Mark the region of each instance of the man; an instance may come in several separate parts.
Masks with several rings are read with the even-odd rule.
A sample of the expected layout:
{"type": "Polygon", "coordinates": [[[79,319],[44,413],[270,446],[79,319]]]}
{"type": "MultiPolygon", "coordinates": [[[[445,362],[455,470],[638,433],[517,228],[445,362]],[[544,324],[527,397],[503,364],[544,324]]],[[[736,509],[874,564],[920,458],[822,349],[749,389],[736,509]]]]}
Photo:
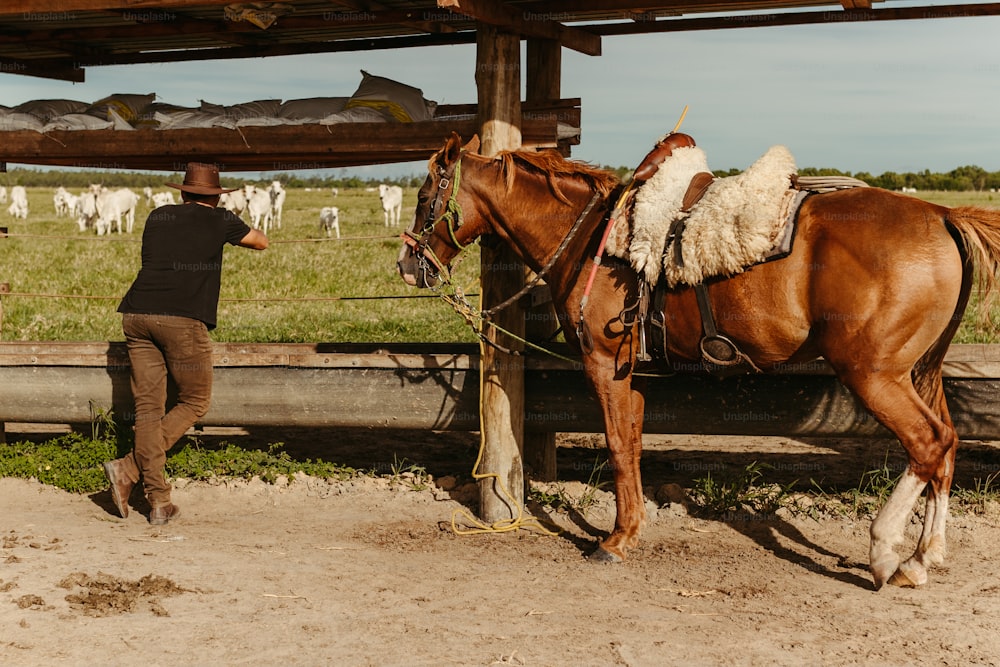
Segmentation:
{"type": "Polygon", "coordinates": [[[131,386],[135,403],[135,440],[133,450],[125,457],[104,463],[104,472],[110,484],[112,497],[120,515],[126,519],[131,491],[141,478],[150,508],[149,523],[162,526],[178,516],[179,508],[171,502],[171,487],[163,475],[167,451],[209,408],[213,376],[211,341],[208,332],[215,328],[220,291],[223,248],[227,244],[260,250],[268,248],[268,236],[250,227],[232,212],[217,207],[221,193],[233,191],[221,188],[216,165],[189,162],[183,184],[165,184],[181,191],[182,204],[159,207],[149,214],[143,231],[140,272],[120,304],[131,368],[131,386]],[[177,404],[166,412],[168,374],[173,379],[178,391],[177,404]]]}

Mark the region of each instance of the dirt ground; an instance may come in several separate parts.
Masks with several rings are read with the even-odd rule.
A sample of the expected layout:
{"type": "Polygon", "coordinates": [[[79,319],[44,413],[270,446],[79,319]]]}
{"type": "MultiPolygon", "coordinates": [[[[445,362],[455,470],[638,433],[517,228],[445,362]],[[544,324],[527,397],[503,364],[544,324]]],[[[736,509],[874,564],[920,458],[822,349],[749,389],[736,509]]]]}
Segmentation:
{"type": "MultiPolygon", "coordinates": [[[[114,517],[108,492],[77,496],[27,480],[0,479],[0,663],[8,665],[549,665],[1000,665],[1000,584],[995,573],[1000,515],[953,514],[949,527],[949,560],[923,588],[873,590],[867,567],[868,523],[839,517],[735,516],[723,521],[691,517],[679,503],[656,506],[655,488],[757,460],[769,462],[776,482],[813,478],[828,488],[857,482],[860,472],[886,463],[887,443],[664,436],[651,437],[643,465],[651,515],[641,546],[629,562],[619,565],[593,564],[584,558],[614,521],[611,495],[600,491],[586,514],[532,512],[563,529],[556,536],[529,529],[489,535],[456,535],[451,528],[453,514],[469,507],[465,492],[477,445],[474,435],[368,432],[311,433],[311,445],[324,444],[337,460],[371,470],[410,462],[426,469],[436,483],[420,491],[386,478],[333,483],[300,477],[290,484],[175,482],[174,501],[183,509],[180,518],[163,528],[148,525],[138,493],[128,519],[114,517]]],[[[578,435],[560,437],[560,485],[568,495],[583,493],[596,456],[595,437],[578,435]]],[[[960,483],[1000,468],[998,443],[966,443],[959,465],[960,483]]],[[[228,433],[229,442],[282,440],[294,451],[305,433],[228,433]]]]}

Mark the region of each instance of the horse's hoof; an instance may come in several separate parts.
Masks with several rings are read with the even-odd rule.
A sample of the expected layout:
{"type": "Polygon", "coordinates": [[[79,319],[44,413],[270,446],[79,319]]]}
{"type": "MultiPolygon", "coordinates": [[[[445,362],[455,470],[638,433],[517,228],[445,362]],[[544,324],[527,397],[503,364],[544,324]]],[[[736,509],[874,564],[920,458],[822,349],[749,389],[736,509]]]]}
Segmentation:
{"type": "Polygon", "coordinates": [[[623,558],[611,552],[606,550],[602,547],[598,547],[589,557],[588,559],[593,562],[610,563],[619,563],[623,562],[623,558]]]}
{"type": "Polygon", "coordinates": [[[926,584],[928,577],[926,571],[922,566],[904,563],[896,571],[889,579],[888,583],[895,586],[909,588],[914,588],[926,584]]]}
{"type": "Polygon", "coordinates": [[[870,568],[874,581],[875,590],[880,590],[893,577],[899,566],[899,558],[893,554],[876,562],[871,563],[870,568]]]}
{"type": "Polygon", "coordinates": [[[914,582],[905,574],[900,571],[896,571],[890,578],[887,583],[894,586],[905,588],[914,588],[918,586],[918,584],[914,582]]]}

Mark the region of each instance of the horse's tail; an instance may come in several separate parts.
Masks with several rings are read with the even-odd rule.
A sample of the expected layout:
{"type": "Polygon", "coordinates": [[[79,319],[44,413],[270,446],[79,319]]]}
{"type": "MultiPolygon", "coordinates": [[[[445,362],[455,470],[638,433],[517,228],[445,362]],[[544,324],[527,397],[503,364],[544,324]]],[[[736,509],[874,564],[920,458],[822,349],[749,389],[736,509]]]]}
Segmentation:
{"type": "Polygon", "coordinates": [[[1000,286],[1000,210],[966,206],[950,209],[945,220],[958,246],[963,262],[963,276],[959,297],[950,321],[936,343],[923,355],[914,374],[915,387],[925,400],[931,399],[940,386],[941,366],[950,345],[962,322],[974,286],[978,278],[979,298],[977,304],[977,318],[981,324],[989,324],[990,310],[1000,286]]]}
{"type": "MultiPolygon", "coordinates": [[[[951,209],[947,216],[947,220],[960,234],[966,255],[971,254],[974,262],[978,265],[977,277],[979,290],[977,312],[980,323],[989,324],[990,312],[1000,286],[1000,209],[993,209],[967,206],[951,209]]],[[[972,281],[972,267],[966,262],[965,279],[972,281]]]]}

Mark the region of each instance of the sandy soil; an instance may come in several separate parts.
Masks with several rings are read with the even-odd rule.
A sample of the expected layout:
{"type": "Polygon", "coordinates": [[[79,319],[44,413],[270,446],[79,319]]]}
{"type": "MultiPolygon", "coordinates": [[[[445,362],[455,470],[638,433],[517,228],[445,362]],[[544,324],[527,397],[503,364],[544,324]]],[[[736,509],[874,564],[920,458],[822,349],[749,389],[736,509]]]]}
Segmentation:
{"type": "MultiPolygon", "coordinates": [[[[0,663],[10,665],[567,665],[994,665],[1000,662],[1000,586],[995,573],[1000,526],[997,514],[953,516],[949,526],[950,558],[924,588],[873,590],[867,570],[867,523],[832,516],[820,520],[784,515],[716,521],[693,517],[677,504],[651,507],[650,521],[636,556],[624,565],[593,564],[584,558],[613,520],[611,494],[599,493],[587,515],[534,513],[564,529],[555,536],[532,530],[462,537],[451,530],[453,513],[465,509],[461,471],[476,451],[462,434],[421,441],[401,433],[366,452],[360,434],[340,434],[343,454],[376,463],[408,442],[408,459],[426,465],[438,483],[420,491],[384,478],[332,483],[306,478],[273,487],[258,481],[218,484],[177,481],[174,497],[182,516],[164,528],[149,526],[139,503],[125,521],[112,515],[108,492],[77,496],[25,480],[0,479],[0,562],[0,663]]],[[[846,466],[856,479],[868,461],[885,462],[885,443],[843,444],[776,439],[663,437],[651,444],[646,482],[655,486],[713,466],[758,459],[780,464],[775,471],[833,478],[846,466]]],[[[560,451],[562,489],[570,495],[581,493],[594,455],[590,436],[573,436],[560,451]]],[[[971,444],[964,468],[995,466],[998,449],[989,443],[971,444]]]]}

